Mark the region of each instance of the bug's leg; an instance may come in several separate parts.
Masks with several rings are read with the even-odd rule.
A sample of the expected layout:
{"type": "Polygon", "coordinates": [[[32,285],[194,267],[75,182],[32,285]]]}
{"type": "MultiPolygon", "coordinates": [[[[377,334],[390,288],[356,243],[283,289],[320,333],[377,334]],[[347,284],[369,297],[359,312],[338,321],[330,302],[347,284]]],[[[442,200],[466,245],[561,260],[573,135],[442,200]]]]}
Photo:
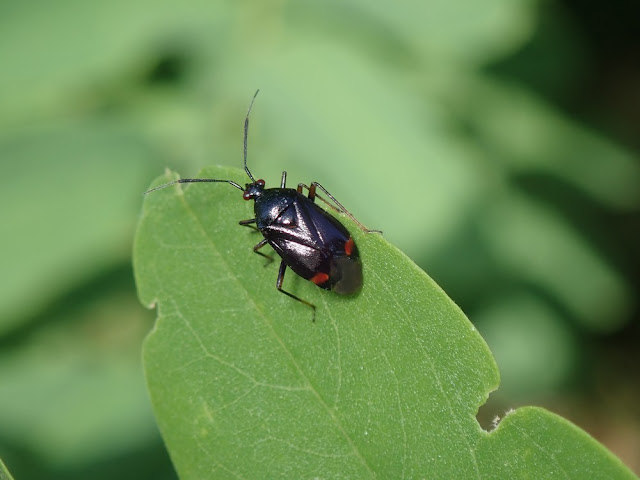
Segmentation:
{"type": "Polygon", "coordinates": [[[276,283],[277,290],[293,299],[298,301],[310,307],[313,313],[312,317],[312,321],[315,322],[316,306],[313,304],[300,298],[297,296],[286,291],[282,287],[283,281],[286,268],[286,264],[283,260],[280,265],[279,271],[276,283]]]}
{"type": "Polygon", "coordinates": [[[240,225],[249,227],[257,231],[259,231],[259,230],[255,225],[251,225],[257,222],[255,218],[253,219],[251,219],[239,221],[239,223],[240,225]]]}
{"type": "MultiPolygon", "coordinates": [[[[269,264],[273,261],[273,257],[269,255],[263,253],[258,250],[267,244],[267,239],[264,239],[253,247],[253,251],[258,254],[268,259],[269,261],[265,266],[269,264]]],[[[252,219],[244,220],[239,222],[240,225],[250,227],[256,231],[260,230],[252,223],[256,223],[256,218],[252,219]]]]}
{"type": "Polygon", "coordinates": [[[274,260],[273,257],[264,253],[258,250],[268,243],[267,239],[263,239],[257,244],[253,247],[253,251],[263,257],[267,258],[269,260],[265,265],[265,266],[270,264],[274,260]]]}
{"type": "Polygon", "coordinates": [[[312,201],[317,197],[332,208],[346,215],[358,225],[360,229],[367,233],[377,233],[382,234],[382,230],[369,229],[358,220],[328,191],[320,184],[317,182],[312,182],[310,187],[308,187],[302,183],[298,185],[298,192],[302,193],[302,189],[305,188],[309,190],[308,198],[312,201]],[[315,193],[318,187],[335,205],[335,206],[321,196],[315,193]]]}
{"type": "Polygon", "coordinates": [[[315,187],[313,187],[313,193],[310,187],[303,183],[299,183],[297,189],[298,193],[303,193],[303,188],[309,191],[308,197],[311,201],[315,203],[315,199],[317,198],[321,200],[328,206],[334,210],[342,213],[342,211],[338,208],[319,195],[315,194],[315,187]]]}
{"type": "Polygon", "coordinates": [[[285,188],[286,186],[286,182],[287,172],[285,171],[283,171],[282,174],[281,184],[281,188],[285,188]]]}

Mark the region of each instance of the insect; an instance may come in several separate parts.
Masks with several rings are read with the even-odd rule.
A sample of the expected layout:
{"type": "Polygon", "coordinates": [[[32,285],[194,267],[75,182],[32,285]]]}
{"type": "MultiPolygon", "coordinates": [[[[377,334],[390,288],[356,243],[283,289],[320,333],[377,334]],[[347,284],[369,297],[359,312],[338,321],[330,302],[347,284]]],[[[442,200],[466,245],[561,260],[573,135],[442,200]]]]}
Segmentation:
{"type": "Polygon", "coordinates": [[[382,233],[381,231],[368,229],[349,212],[320,183],[312,182],[310,186],[300,183],[296,189],[286,187],[286,170],[282,174],[280,188],[265,188],[265,181],[261,179],[256,180],[247,166],[247,145],[249,118],[258,90],[253,97],[244,122],[244,169],[251,181],[243,187],[234,181],[208,178],[186,178],[173,181],[148,190],[145,194],[179,183],[191,183],[212,182],[227,183],[242,191],[244,200],[254,200],[255,218],[239,221],[240,225],[252,227],[262,233],[264,238],[252,248],[254,252],[271,260],[270,256],[259,250],[268,243],[281,258],[276,284],[277,290],[312,309],[314,322],[316,309],[315,305],[283,289],[284,276],[287,267],[303,278],[309,280],[321,288],[345,295],[357,293],[362,287],[362,265],[357,246],[348,231],[339,221],[316,204],[314,199],[319,198],[332,208],[347,215],[366,233],[382,233]],[[334,206],[315,192],[319,189],[332,201],[334,206]],[[308,195],[302,194],[306,188],[308,195]]]}

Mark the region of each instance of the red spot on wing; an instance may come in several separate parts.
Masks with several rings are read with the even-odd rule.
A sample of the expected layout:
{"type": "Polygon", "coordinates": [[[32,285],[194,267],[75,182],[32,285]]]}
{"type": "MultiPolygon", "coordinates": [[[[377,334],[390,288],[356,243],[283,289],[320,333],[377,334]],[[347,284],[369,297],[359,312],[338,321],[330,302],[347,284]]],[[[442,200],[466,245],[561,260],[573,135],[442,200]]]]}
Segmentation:
{"type": "Polygon", "coordinates": [[[354,239],[350,237],[345,244],[344,248],[347,256],[351,256],[352,252],[355,245],[354,239]]]}
{"type": "Polygon", "coordinates": [[[325,273],[319,272],[314,275],[310,280],[311,281],[317,285],[321,285],[329,280],[329,275],[325,273]]]}

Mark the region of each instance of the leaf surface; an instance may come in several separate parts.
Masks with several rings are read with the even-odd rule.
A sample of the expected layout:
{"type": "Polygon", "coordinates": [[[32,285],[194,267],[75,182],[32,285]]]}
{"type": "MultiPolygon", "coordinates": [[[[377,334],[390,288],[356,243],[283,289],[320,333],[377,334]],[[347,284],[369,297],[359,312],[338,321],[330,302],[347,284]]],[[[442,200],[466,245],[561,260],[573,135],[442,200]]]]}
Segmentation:
{"type": "Polygon", "coordinates": [[[13,478],[2,461],[0,459],[0,480],[13,480],[13,478]]]}
{"type": "MultiPolygon", "coordinates": [[[[241,193],[225,184],[172,186],[147,196],[134,247],[135,274],[142,303],[159,308],[156,327],[145,342],[144,357],[148,384],[159,425],[181,479],[226,478],[559,478],[601,478],[634,478],[622,464],[586,434],[560,418],[535,407],[513,413],[490,435],[480,428],[474,415],[499,382],[497,367],[484,341],[461,311],[425,273],[380,235],[363,233],[348,219],[342,218],[358,244],[364,264],[365,283],[360,295],[345,298],[322,290],[289,272],[285,277],[284,288],[318,306],[316,322],[312,323],[310,309],[275,291],[278,261],[267,264],[250,250],[263,236],[236,223],[253,217],[252,203],[240,201],[241,193]]],[[[225,168],[208,168],[199,176],[244,182],[244,171],[225,168]]],[[[158,185],[178,177],[169,172],[153,184],[158,185]]]]}

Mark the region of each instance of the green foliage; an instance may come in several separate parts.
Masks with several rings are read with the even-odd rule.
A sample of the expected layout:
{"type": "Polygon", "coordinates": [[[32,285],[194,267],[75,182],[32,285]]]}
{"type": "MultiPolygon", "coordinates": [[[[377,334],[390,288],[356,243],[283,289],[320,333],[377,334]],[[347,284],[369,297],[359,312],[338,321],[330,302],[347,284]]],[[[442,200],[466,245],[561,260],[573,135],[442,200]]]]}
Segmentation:
{"type": "Polygon", "coordinates": [[[0,459],[0,480],[13,480],[13,478],[2,461],[0,459]]]}
{"type": "MultiPolygon", "coordinates": [[[[147,196],[134,247],[135,277],[143,304],[158,307],[158,323],[144,345],[144,359],[148,384],[159,425],[181,478],[229,477],[264,478],[556,478],[561,471],[563,478],[635,478],[617,459],[578,428],[542,409],[530,408],[513,413],[490,435],[480,429],[474,414],[498,383],[498,371],[487,346],[463,313],[423,271],[379,235],[364,233],[345,219],[363,255],[365,284],[361,294],[349,299],[323,291],[289,272],[284,287],[318,305],[317,320],[312,324],[310,310],[275,291],[276,262],[263,267],[264,260],[250,251],[261,236],[237,225],[238,220],[252,217],[251,203],[240,201],[240,192],[223,184],[172,186],[147,196]]],[[[209,167],[200,176],[243,181],[244,171],[209,167]]],[[[153,185],[178,178],[170,172],[153,185]]]]}
{"type": "Polygon", "coordinates": [[[136,309],[135,298],[125,289],[111,289],[104,284],[97,298],[87,295],[83,298],[68,299],[72,306],[50,314],[49,321],[26,339],[17,338],[20,348],[4,346],[0,364],[2,386],[0,398],[0,422],[3,438],[11,438],[22,446],[39,452],[41,467],[46,465],[82,467],[93,460],[134,450],[156,439],[156,430],[144,387],[144,378],[139,358],[139,345],[149,325],[148,316],[136,309]]]}
{"type": "MultiPolygon", "coordinates": [[[[237,167],[241,162],[242,118],[253,91],[262,88],[252,116],[249,150],[252,168],[273,186],[284,168],[294,181],[319,181],[331,189],[364,224],[383,229],[386,237],[420,265],[461,305],[487,340],[501,368],[501,391],[506,407],[550,397],[561,406],[567,398],[557,395],[578,378],[598,381],[583,360],[588,353],[593,365],[609,365],[586,350],[582,338],[621,338],[638,297],[624,271],[638,248],[631,211],[637,208],[640,171],[635,156],[543,98],[562,98],[562,94],[532,90],[528,71],[573,93],[582,89],[580,62],[598,65],[556,2],[496,0],[454,2],[435,0],[386,3],[361,0],[310,2],[123,1],[95,2],[64,0],[49,2],[0,1],[0,165],[0,266],[0,453],[18,479],[156,479],[175,476],[157,431],[142,379],[140,344],[153,319],[137,302],[130,271],[132,237],[148,181],[167,167],[192,177],[201,166],[220,163],[237,167]],[[611,218],[625,221],[623,230],[612,228],[611,218]]],[[[275,265],[259,268],[262,259],[246,251],[260,235],[228,227],[238,221],[224,205],[214,220],[234,233],[229,249],[248,236],[239,255],[221,255],[244,263],[228,270],[252,279],[241,284],[256,289],[256,305],[278,318],[284,313],[301,316],[282,327],[318,333],[327,326],[327,312],[356,308],[368,293],[353,299],[336,298],[288,274],[285,284],[316,302],[325,316],[309,326],[307,310],[274,291],[275,265]]],[[[624,386],[636,381],[627,369],[604,366],[606,386],[593,387],[607,399],[631,398],[636,393],[614,389],[613,376],[624,386]]],[[[593,408],[585,417],[610,419],[613,411],[625,423],[624,412],[580,391],[570,392],[593,408]]],[[[383,239],[357,237],[368,252],[367,271],[389,254],[383,239]]],[[[609,118],[592,105],[584,105],[600,129],[609,118]]],[[[612,445],[626,444],[615,431],[606,433],[612,445]]],[[[233,305],[251,305],[244,293],[233,305]]],[[[230,194],[229,208],[236,208],[237,191],[230,194]]],[[[312,344],[326,348],[325,334],[312,344]]],[[[338,333],[351,321],[340,319],[338,333]]],[[[484,397],[467,402],[479,406],[484,397]]],[[[586,430],[602,431],[584,422],[586,430]]]]}
{"type": "Polygon", "coordinates": [[[78,284],[86,281],[97,274],[124,262],[129,258],[129,240],[135,225],[135,212],[144,180],[154,170],[151,153],[131,131],[111,121],[94,119],[83,123],[71,121],[32,129],[20,135],[0,137],[0,158],[11,160],[4,165],[0,202],[4,206],[17,205],[21,208],[4,208],[1,215],[3,227],[14,234],[3,236],[0,260],[7,275],[0,291],[0,335],[20,327],[20,323],[78,284]]]}

